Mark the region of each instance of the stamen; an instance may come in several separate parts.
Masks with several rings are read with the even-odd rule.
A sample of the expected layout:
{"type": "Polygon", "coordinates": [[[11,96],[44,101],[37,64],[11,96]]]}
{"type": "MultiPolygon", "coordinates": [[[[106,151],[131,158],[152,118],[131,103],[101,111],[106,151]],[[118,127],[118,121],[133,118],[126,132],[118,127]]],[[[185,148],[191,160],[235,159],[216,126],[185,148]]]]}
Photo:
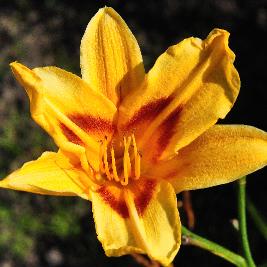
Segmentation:
{"type": "MultiPolygon", "coordinates": [[[[99,165],[100,173],[100,177],[103,177],[103,173],[109,181],[113,180],[122,184],[120,185],[127,185],[129,182],[129,177],[136,180],[140,178],[141,166],[141,157],[138,151],[136,142],[134,134],[130,135],[132,136],[124,137],[123,140],[124,152],[123,156],[116,160],[115,151],[113,146],[108,147],[108,142],[106,137],[101,143],[99,155],[100,167],[99,165]],[[133,159],[134,161],[134,169],[132,169],[133,159]],[[120,171],[118,175],[118,170],[120,171]],[[119,166],[119,169],[116,168],[119,166]],[[108,157],[112,157],[109,159],[108,157]]],[[[96,177],[96,174],[94,173],[95,178],[97,181],[99,177],[96,177]]]]}
{"type": "Polygon", "coordinates": [[[116,182],[120,181],[120,178],[118,177],[116,165],[115,154],[113,146],[111,149],[111,153],[112,165],[113,176],[116,182]]]}
{"type": "Polygon", "coordinates": [[[88,163],[89,167],[87,170],[88,174],[89,172],[88,176],[95,182],[101,181],[99,179],[99,177],[96,177],[92,167],[91,167],[88,163]]]}
{"type": "Polygon", "coordinates": [[[124,176],[122,180],[120,181],[122,185],[127,185],[128,183],[129,176],[131,171],[131,165],[129,153],[128,151],[131,139],[128,138],[127,142],[126,143],[126,139],[124,136],[124,153],[123,162],[124,176]]]}
{"type": "Polygon", "coordinates": [[[134,179],[136,180],[140,178],[140,161],[141,159],[137,149],[137,146],[134,134],[133,133],[131,137],[133,141],[133,144],[134,155],[135,167],[135,174],[134,179]]]}
{"type": "Polygon", "coordinates": [[[131,141],[131,137],[128,137],[127,143],[127,147],[128,161],[128,176],[131,176],[131,161],[130,157],[129,152],[130,145],[132,140],[131,141]]]}
{"type": "Polygon", "coordinates": [[[102,173],[105,173],[105,168],[103,162],[104,148],[103,149],[104,145],[102,141],[101,142],[100,148],[99,159],[99,168],[102,173]]]}
{"type": "Polygon", "coordinates": [[[104,159],[103,157],[104,162],[105,172],[107,176],[108,180],[112,180],[112,177],[110,172],[109,169],[108,157],[107,150],[107,140],[105,137],[104,142],[104,159]]]}

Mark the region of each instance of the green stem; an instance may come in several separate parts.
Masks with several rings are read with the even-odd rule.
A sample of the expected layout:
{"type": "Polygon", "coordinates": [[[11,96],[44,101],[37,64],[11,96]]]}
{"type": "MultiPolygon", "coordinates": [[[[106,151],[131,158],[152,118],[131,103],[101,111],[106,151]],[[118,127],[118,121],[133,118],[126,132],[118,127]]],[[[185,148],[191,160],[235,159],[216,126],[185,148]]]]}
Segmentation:
{"type": "Polygon", "coordinates": [[[246,267],[247,265],[245,259],[239,255],[215,243],[197,235],[193,233],[183,226],[182,227],[182,232],[183,236],[185,239],[185,244],[192,245],[196,246],[209,251],[214,254],[230,262],[239,267],[246,267]]]}
{"type": "Polygon", "coordinates": [[[259,231],[266,240],[267,242],[267,223],[265,219],[259,212],[253,203],[248,197],[247,200],[247,209],[250,215],[259,231]]]}
{"type": "Polygon", "coordinates": [[[242,245],[243,253],[249,267],[256,267],[256,266],[253,260],[250,249],[249,244],[247,233],[246,216],[246,177],[243,177],[239,179],[238,184],[238,209],[239,225],[239,229],[241,237],[241,241],[242,245]]]}

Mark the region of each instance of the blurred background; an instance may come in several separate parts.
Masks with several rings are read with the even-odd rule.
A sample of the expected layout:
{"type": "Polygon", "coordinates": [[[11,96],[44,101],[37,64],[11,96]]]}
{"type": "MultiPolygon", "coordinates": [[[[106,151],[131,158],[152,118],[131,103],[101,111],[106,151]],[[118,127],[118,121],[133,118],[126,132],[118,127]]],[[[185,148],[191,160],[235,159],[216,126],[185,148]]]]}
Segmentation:
{"type": "MultiPolygon", "coordinates": [[[[230,46],[237,56],[235,64],[241,76],[242,86],[239,97],[232,111],[222,123],[241,124],[249,124],[267,131],[267,71],[266,67],[267,57],[267,1],[263,0],[167,0],[157,1],[153,0],[139,1],[132,0],[122,1],[99,1],[13,0],[0,0],[0,178],[4,177],[13,170],[19,167],[25,162],[36,158],[45,150],[57,150],[50,137],[30,119],[29,104],[25,93],[12,76],[9,66],[10,62],[17,60],[30,67],[54,65],[73,72],[79,75],[79,51],[80,41],[88,22],[98,9],[105,5],[113,7],[125,20],[135,35],[141,47],[147,72],[160,54],[170,46],[189,36],[205,38],[214,27],[226,28],[231,33],[230,46]]],[[[118,258],[107,258],[104,253],[96,237],[90,203],[80,199],[69,197],[59,198],[33,195],[26,193],[0,190],[0,267],[49,267],[128,266],[133,267],[139,265],[129,256],[118,258]]],[[[193,231],[240,253],[238,235],[231,222],[237,215],[236,184],[232,184],[191,192],[196,219],[196,225],[193,231]]],[[[223,260],[195,247],[183,246],[174,261],[174,266],[232,266],[223,260]]],[[[267,217],[266,193],[267,187],[267,168],[249,176],[248,181],[248,195],[261,213],[267,217]]],[[[257,264],[267,264],[267,242],[260,234],[252,219],[248,215],[248,228],[252,251],[257,264]]],[[[182,210],[182,221],[186,226],[187,222],[182,210]]]]}

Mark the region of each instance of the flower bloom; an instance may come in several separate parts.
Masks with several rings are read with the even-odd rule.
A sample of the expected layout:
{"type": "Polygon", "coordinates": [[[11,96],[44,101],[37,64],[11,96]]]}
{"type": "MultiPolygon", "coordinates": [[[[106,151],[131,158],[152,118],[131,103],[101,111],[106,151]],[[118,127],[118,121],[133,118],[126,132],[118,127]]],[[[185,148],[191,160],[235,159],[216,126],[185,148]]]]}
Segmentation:
{"type": "Polygon", "coordinates": [[[81,66],[82,78],[71,73],[55,67],[36,68],[32,70],[17,62],[11,64],[12,71],[29,96],[32,118],[50,134],[59,148],[58,152],[46,152],[37,160],[29,162],[0,182],[0,187],[42,194],[65,196],[78,196],[91,201],[98,238],[108,256],[118,256],[130,253],[145,253],[165,266],[171,262],[179,249],[181,241],[181,225],[177,208],[176,194],[182,191],[209,187],[230,182],[242,176],[261,168],[267,164],[267,133],[254,127],[241,125],[214,125],[218,119],[224,118],[233,105],[239,92],[240,84],[239,75],[233,64],[235,55],[228,46],[229,32],[219,29],[213,30],[205,40],[189,38],[169,48],[159,57],[150,71],[145,73],[140,50],[136,40],[124,21],[113,9],[105,7],[98,12],[89,23],[81,42],[81,66]]]}

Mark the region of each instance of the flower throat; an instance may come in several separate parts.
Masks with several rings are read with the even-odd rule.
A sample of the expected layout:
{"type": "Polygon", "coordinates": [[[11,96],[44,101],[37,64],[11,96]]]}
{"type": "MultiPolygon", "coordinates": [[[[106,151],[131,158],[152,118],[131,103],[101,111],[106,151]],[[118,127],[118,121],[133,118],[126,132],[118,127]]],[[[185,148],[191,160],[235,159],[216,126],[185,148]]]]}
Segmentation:
{"type": "Polygon", "coordinates": [[[136,141],[133,133],[131,136],[125,137],[123,139],[124,152],[122,157],[119,157],[116,161],[115,151],[113,146],[109,147],[107,139],[105,138],[101,145],[100,150],[100,170],[102,175],[105,175],[108,180],[111,181],[113,180],[120,183],[124,186],[128,184],[130,179],[138,180],[140,177],[140,163],[141,157],[138,151],[136,141]]]}

